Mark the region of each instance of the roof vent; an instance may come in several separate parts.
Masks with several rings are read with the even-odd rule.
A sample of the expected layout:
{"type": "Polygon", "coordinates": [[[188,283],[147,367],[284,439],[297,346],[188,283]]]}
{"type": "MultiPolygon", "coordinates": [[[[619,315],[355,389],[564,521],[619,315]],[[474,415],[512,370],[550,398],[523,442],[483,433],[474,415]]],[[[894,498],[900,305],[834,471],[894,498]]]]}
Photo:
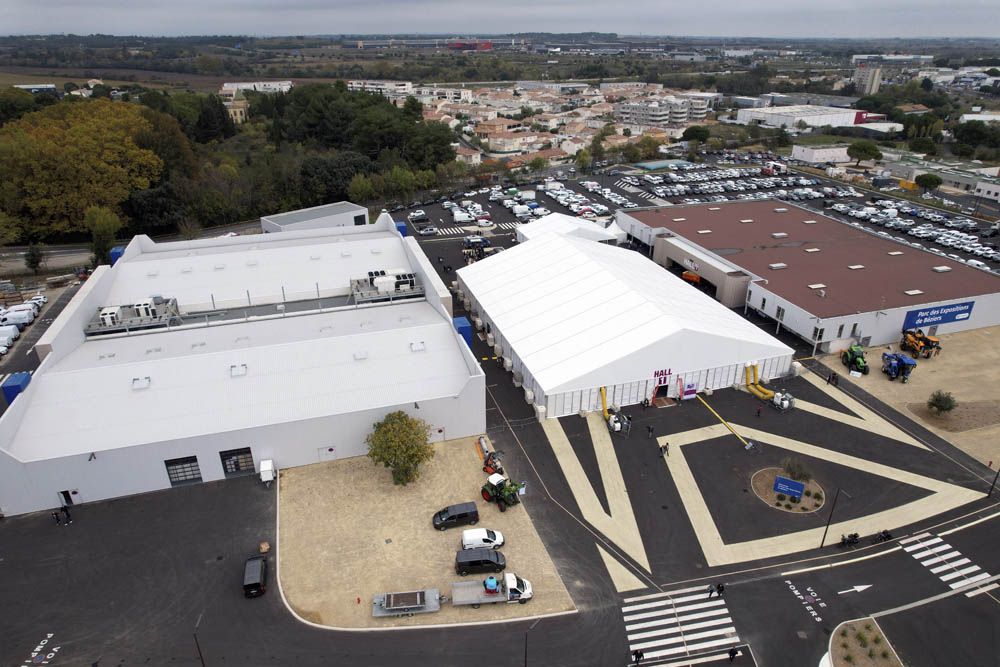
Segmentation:
{"type": "Polygon", "coordinates": [[[803,224],[817,224],[817,221],[815,220],[809,219],[811,220],[802,220],[803,224]]]}
{"type": "Polygon", "coordinates": [[[151,384],[151,380],[150,376],[145,376],[143,377],[133,377],[131,384],[133,390],[139,390],[148,389],[151,384]]]}
{"type": "Polygon", "coordinates": [[[234,364],[230,366],[230,374],[232,378],[246,376],[248,371],[247,370],[247,364],[234,364]]]}
{"type": "Polygon", "coordinates": [[[372,247],[370,250],[371,254],[376,255],[381,254],[381,249],[372,247]]]}
{"type": "Polygon", "coordinates": [[[257,259],[250,259],[246,261],[246,266],[250,267],[254,267],[258,265],[258,263],[259,263],[257,259]]]}
{"type": "Polygon", "coordinates": [[[313,261],[322,259],[321,258],[321,255],[316,254],[312,254],[311,256],[310,254],[310,260],[314,260],[313,261]]]}
{"type": "Polygon", "coordinates": [[[717,211],[722,209],[719,207],[709,207],[708,210],[711,211],[717,211]]]}
{"type": "Polygon", "coordinates": [[[826,285],[821,283],[818,283],[814,284],[810,284],[807,286],[811,289],[821,289],[826,287],[826,285]]]}
{"type": "Polygon", "coordinates": [[[748,223],[752,223],[753,221],[753,219],[741,219],[740,222],[745,224],[748,223]]]}
{"type": "Polygon", "coordinates": [[[776,212],[787,212],[788,210],[787,208],[783,207],[778,207],[773,210],[776,212]]]}
{"type": "Polygon", "coordinates": [[[858,270],[863,269],[866,267],[863,265],[859,264],[855,264],[853,265],[848,265],[847,269],[854,270],[858,270]]]}
{"type": "Polygon", "coordinates": [[[181,273],[184,274],[190,273],[192,272],[192,268],[190,267],[184,267],[181,269],[181,273]]]}
{"type": "Polygon", "coordinates": [[[782,238],[786,238],[788,237],[788,233],[784,232],[775,232],[771,234],[772,238],[780,239],[782,238]]]}
{"type": "Polygon", "coordinates": [[[709,234],[713,231],[709,229],[705,229],[703,230],[698,230],[697,234],[709,234]]]}
{"type": "Polygon", "coordinates": [[[341,250],[341,257],[349,257],[352,255],[351,254],[350,250],[341,250]]]}
{"type": "Polygon", "coordinates": [[[891,256],[898,256],[904,254],[902,251],[891,251],[887,253],[887,254],[891,256]]]}
{"type": "Polygon", "coordinates": [[[777,270],[787,268],[787,264],[783,262],[779,262],[777,263],[773,263],[769,264],[769,268],[773,270],[777,270]]]}
{"type": "Polygon", "coordinates": [[[949,266],[943,265],[939,266],[937,266],[932,269],[935,272],[939,273],[943,273],[951,271],[953,269],[949,266]]]}
{"type": "Polygon", "coordinates": [[[361,350],[354,352],[353,356],[356,361],[362,361],[368,359],[368,352],[365,350],[361,350]]]}
{"type": "Polygon", "coordinates": [[[410,343],[411,352],[420,352],[426,350],[426,344],[422,341],[415,341],[410,343]]]}
{"type": "Polygon", "coordinates": [[[821,248],[810,247],[812,248],[805,248],[804,251],[808,253],[812,253],[819,252],[821,248]]]}
{"type": "Polygon", "coordinates": [[[686,221],[686,218],[682,217],[677,217],[679,218],[673,218],[673,221],[676,222],[686,221]]]}
{"type": "Polygon", "coordinates": [[[226,265],[224,263],[214,264],[214,269],[217,270],[224,270],[226,265]]]}
{"type": "Polygon", "coordinates": [[[923,294],[923,291],[918,289],[913,289],[911,290],[905,290],[904,293],[905,294],[909,296],[915,296],[923,294]]]}
{"type": "Polygon", "coordinates": [[[147,277],[155,277],[159,275],[159,271],[154,269],[147,272],[147,277]]]}

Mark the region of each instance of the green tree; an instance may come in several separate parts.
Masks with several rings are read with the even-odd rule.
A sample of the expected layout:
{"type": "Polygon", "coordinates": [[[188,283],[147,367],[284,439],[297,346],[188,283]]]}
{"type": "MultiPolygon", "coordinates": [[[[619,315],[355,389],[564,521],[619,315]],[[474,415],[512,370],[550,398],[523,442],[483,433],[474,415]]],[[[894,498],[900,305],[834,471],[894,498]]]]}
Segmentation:
{"type": "Polygon", "coordinates": [[[694,125],[686,128],[683,133],[681,138],[685,141],[691,141],[706,142],[710,136],[710,132],[708,128],[703,126],[694,125]]]}
{"type": "Polygon", "coordinates": [[[368,457],[375,463],[391,469],[393,482],[398,485],[405,485],[416,480],[419,476],[419,466],[434,457],[434,448],[429,444],[430,426],[421,419],[412,417],[400,410],[389,414],[381,421],[374,424],[373,431],[366,438],[368,449],[368,457]]]}
{"type": "Polygon", "coordinates": [[[882,154],[874,142],[866,140],[859,140],[851,143],[846,150],[849,157],[856,160],[856,166],[858,166],[862,160],[878,160],[882,158],[882,154]]]}
{"type": "Polygon", "coordinates": [[[539,156],[532,159],[527,165],[530,171],[534,173],[542,172],[549,167],[549,162],[544,158],[539,156]]]}
{"type": "Polygon", "coordinates": [[[937,151],[936,145],[932,139],[928,137],[917,137],[912,139],[908,142],[908,146],[911,151],[931,155],[935,155],[937,151]]]}
{"type": "Polygon", "coordinates": [[[642,154],[638,146],[632,143],[623,145],[621,153],[622,160],[627,163],[634,163],[640,161],[642,158],[642,154]]]}
{"type": "Polygon", "coordinates": [[[386,182],[386,187],[389,194],[397,195],[403,200],[408,200],[416,190],[416,180],[412,171],[402,166],[396,165],[388,173],[384,174],[386,182]]]}
{"type": "Polygon", "coordinates": [[[362,203],[374,199],[375,195],[375,191],[371,180],[366,175],[358,173],[352,178],[348,186],[348,197],[350,201],[357,203],[362,203]]]}
{"type": "Polygon", "coordinates": [[[35,109],[35,100],[31,93],[27,91],[11,87],[0,88],[0,125],[3,125],[10,121],[15,120],[35,109]]]}
{"type": "Polygon", "coordinates": [[[575,157],[575,165],[580,171],[585,172],[589,169],[593,161],[590,151],[586,148],[582,148],[577,153],[575,157]]]}
{"type": "Polygon", "coordinates": [[[622,134],[627,137],[631,137],[632,135],[632,131],[630,128],[626,127],[625,129],[624,127],[622,134]]]}
{"type": "Polygon", "coordinates": [[[403,115],[415,122],[423,119],[423,104],[413,96],[408,96],[405,101],[402,109],[403,115]]]}
{"type": "Polygon", "coordinates": [[[0,210],[0,245],[9,245],[15,243],[21,239],[24,233],[24,225],[23,221],[0,210]]]}
{"type": "Polygon", "coordinates": [[[927,92],[931,92],[934,87],[933,81],[930,78],[926,77],[921,80],[920,85],[921,89],[927,92]]]}
{"type": "Polygon", "coordinates": [[[115,245],[116,235],[123,225],[119,217],[111,210],[107,208],[92,206],[85,211],[83,224],[91,233],[92,264],[95,268],[99,265],[110,263],[109,255],[111,248],[115,245]]]}
{"type": "Polygon", "coordinates": [[[937,390],[932,393],[927,402],[927,407],[939,415],[952,410],[957,406],[957,402],[951,393],[941,390],[937,390]]]}
{"type": "Polygon", "coordinates": [[[917,186],[921,188],[926,192],[934,190],[942,184],[943,180],[935,174],[929,173],[924,173],[916,176],[914,180],[917,186]]]}
{"type": "Polygon", "coordinates": [[[200,99],[200,109],[194,129],[194,139],[202,144],[214,140],[221,139],[233,136],[236,132],[235,127],[224,105],[219,97],[212,95],[200,99]]]}
{"type": "Polygon", "coordinates": [[[661,144],[660,140],[655,137],[649,135],[645,135],[639,139],[636,145],[642,158],[647,160],[657,157],[659,154],[659,148],[661,144]]]}
{"type": "Polygon", "coordinates": [[[38,275],[46,260],[46,254],[44,248],[41,244],[31,244],[27,249],[24,256],[25,267],[32,271],[34,275],[38,275]]]}

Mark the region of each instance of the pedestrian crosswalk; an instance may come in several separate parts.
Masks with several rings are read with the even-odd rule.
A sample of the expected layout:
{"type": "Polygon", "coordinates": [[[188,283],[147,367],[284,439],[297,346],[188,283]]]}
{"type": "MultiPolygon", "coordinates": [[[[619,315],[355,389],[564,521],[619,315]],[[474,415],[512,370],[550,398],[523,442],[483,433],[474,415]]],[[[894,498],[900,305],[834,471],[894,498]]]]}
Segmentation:
{"type": "Polygon", "coordinates": [[[516,222],[504,222],[502,223],[498,223],[496,227],[507,230],[515,230],[520,224],[516,222]]]}
{"type": "Polygon", "coordinates": [[[438,228],[438,233],[444,235],[457,235],[465,233],[464,228],[460,227],[445,227],[441,228],[438,228]]]}
{"type": "Polygon", "coordinates": [[[621,179],[619,179],[614,183],[615,187],[620,188],[627,188],[631,187],[631,185],[625,181],[621,179]]]}
{"type": "Polygon", "coordinates": [[[690,588],[623,599],[622,610],[630,653],[637,650],[643,651],[645,660],[674,657],[683,657],[737,645],[740,641],[724,598],[714,595],[708,598],[707,587],[698,586],[690,588]]]}
{"type": "MultiPolygon", "coordinates": [[[[953,590],[987,579],[992,576],[939,537],[926,532],[900,541],[900,546],[908,553],[953,590]]],[[[971,591],[965,594],[970,597],[978,592],[971,591]]],[[[991,582],[990,586],[997,588],[997,584],[991,582]]]]}
{"type": "Polygon", "coordinates": [[[639,191],[635,193],[635,197],[636,196],[643,199],[652,200],[656,198],[655,194],[645,191],[639,191]]]}

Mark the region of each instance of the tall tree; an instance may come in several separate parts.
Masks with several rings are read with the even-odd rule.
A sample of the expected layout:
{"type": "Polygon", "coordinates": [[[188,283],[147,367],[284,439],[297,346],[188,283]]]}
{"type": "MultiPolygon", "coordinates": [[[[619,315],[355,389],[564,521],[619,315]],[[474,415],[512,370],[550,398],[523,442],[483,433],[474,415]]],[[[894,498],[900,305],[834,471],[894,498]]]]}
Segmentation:
{"type": "Polygon", "coordinates": [[[115,244],[116,234],[122,227],[122,223],[119,217],[112,211],[106,208],[92,206],[86,210],[84,217],[84,225],[91,233],[92,265],[95,267],[102,264],[110,263],[110,250],[115,244]]]}
{"type": "Polygon", "coordinates": [[[34,275],[38,275],[42,266],[46,263],[46,253],[42,244],[31,244],[27,249],[24,255],[24,261],[26,268],[32,271],[34,275]]]}
{"type": "Polygon", "coordinates": [[[419,418],[412,417],[401,411],[397,411],[388,414],[383,420],[375,424],[372,432],[366,438],[368,449],[368,457],[375,463],[391,469],[394,484],[405,485],[417,479],[419,475],[419,466],[434,457],[434,450],[429,442],[430,426],[419,418]]]}
{"type": "Polygon", "coordinates": [[[856,166],[858,166],[862,160],[878,160],[882,158],[882,154],[874,142],[866,140],[851,142],[847,149],[847,153],[849,157],[856,160],[856,166]]]}
{"type": "Polygon", "coordinates": [[[926,192],[934,190],[940,186],[943,182],[942,178],[933,173],[922,173],[915,177],[914,182],[926,192]]]}

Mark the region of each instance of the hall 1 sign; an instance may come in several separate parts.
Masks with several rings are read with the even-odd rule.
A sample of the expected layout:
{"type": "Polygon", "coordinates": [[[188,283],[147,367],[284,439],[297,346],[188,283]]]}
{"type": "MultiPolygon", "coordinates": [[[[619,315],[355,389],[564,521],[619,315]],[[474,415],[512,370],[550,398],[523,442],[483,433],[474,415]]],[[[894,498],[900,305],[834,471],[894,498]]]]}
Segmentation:
{"type": "Polygon", "coordinates": [[[798,482],[782,477],[778,476],[775,480],[773,488],[774,492],[782,493],[795,498],[801,498],[805,488],[803,483],[798,482]]]}
{"type": "Polygon", "coordinates": [[[664,385],[669,384],[672,373],[672,369],[668,369],[654,370],[654,379],[656,386],[664,385]]]}

